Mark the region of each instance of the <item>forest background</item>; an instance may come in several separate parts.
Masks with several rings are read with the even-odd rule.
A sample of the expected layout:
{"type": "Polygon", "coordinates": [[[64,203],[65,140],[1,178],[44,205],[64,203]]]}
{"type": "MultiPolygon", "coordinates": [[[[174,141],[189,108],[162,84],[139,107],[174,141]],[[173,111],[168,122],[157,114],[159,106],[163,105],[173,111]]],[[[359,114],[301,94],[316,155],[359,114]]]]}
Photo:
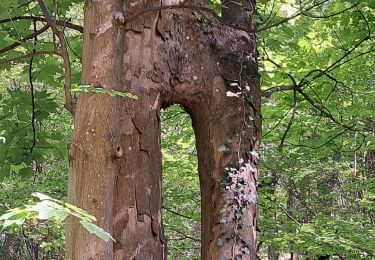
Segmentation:
{"type": "MultiPolygon", "coordinates": [[[[262,100],[262,119],[261,174],[259,188],[258,256],[262,259],[294,259],[306,257],[314,259],[370,259],[375,257],[375,80],[375,1],[368,0],[258,0],[257,5],[259,68],[261,76],[262,100]]],[[[53,53],[55,42],[51,32],[44,27],[43,15],[36,1],[20,0],[9,0],[0,2],[0,216],[10,208],[19,207],[30,201],[32,193],[38,191],[65,202],[67,191],[68,161],[67,148],[70,142],[73,127],[71,115],[64,107],[64,83],[63,60],[53,53]],[[33,41],[36,33],[38,41],[33,41]]],[[[200,195],[194,134],[189,117],[181,107],[173,106],[162,112],[163,192],[163,220],[170,259],[199,259],[200,237],[200,195]]],[[[64,244],[64,230],[61,223],[37,222],[30,220],[21,225],[5,229],[0,233],[0,259],[57,259],[63,256],[64,244]]],[[[67,22],[63,25],[71,66],[72,89],[79,95],[82,42],[83,0],[59,1],[58,8],[59,20],[67,22]]],[[[220,2],[212,1],[209,9],[220,11],[220,2]]],[[[50,10],[54,10],[53,1],[46,1],[50,10]]],[[[197,19],[205,19],[196,11],[197,19]]]]}

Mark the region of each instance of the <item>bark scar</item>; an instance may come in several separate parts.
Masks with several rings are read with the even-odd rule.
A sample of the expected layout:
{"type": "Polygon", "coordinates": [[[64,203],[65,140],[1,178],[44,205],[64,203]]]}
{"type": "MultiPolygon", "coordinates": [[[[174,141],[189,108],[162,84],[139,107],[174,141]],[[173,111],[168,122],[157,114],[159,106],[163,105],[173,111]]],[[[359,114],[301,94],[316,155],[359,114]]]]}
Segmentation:
{"type": "Polygon", "coordinates": [[[156,110],[158,106],[160,95],[160,94],[159,92],[155,100],[153,106],[152,104],[151,109],[156,110]]]}

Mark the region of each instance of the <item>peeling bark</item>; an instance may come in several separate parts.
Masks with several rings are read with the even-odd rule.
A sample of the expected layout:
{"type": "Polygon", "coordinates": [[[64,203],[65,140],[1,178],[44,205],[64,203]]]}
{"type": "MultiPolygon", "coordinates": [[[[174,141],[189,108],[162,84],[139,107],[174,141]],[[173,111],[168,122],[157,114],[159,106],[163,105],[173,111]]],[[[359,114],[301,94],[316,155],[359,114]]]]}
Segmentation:
{"type": "Polygon", "coordinates": [[[185,107],[192,119],[197,142],[202,205],[202,259],[256,259],[255,248],[257,207],[256,209],[260,131],[261,124],[259,78],[257,71],[255,36],[222,24],[214,20],[207,21],[190,9],[158,10],[134,18],[124,26],[121,21],[145,7],[173,4],[173,1],[128,1],[114,0],[96,1],[86,1],[85,11],[83,70],[82,84],[134,93],[140,98],[134,101],[121,97],[111,97],[105,94],[85,93],[78,98],[74,133],[70,151],[69,201],[87,210],[97,217],[99,225],[114,235],[116,243],[102,241],[87,233],[73,219],[68,222],[66,259],[166,259],[166,243],[163,233],[161,215],[161,188],[160,109],[178,103],[185,107]]]}

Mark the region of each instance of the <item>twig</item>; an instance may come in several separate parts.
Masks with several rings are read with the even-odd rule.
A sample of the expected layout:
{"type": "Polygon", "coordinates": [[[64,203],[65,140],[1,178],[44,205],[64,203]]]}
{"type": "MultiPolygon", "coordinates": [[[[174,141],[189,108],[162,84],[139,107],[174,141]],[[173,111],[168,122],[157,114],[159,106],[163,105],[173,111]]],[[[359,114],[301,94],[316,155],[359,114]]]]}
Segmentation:
{"type": "Polygon", "coordinates": [[[337,64],[333,67],[328,70],[328,72],[330,72],[351,61],[357,58],[370,53],[375,52],[375,48],[373,48],[367,51],[363,52],[362,52],[351,58],[346,59],[348,60],[342,61],[342,62],[337,64]]]}
{"type": "Polygon", "coordinates": [[[353,127],[356,125],[350,126],[348,126],[342,123],[335,118],[334,118],[330,112],[327,107],[322,104],[317,104],[314,99],[313,99],[309,96],[299,87],[298,86],[297,90],[305,99],[307,101],[315,108],[321,112],[322,114],[323,115],[330,119],[335,123],[349,130],[354,131],[360,131],[357,129],[353,127]]]}

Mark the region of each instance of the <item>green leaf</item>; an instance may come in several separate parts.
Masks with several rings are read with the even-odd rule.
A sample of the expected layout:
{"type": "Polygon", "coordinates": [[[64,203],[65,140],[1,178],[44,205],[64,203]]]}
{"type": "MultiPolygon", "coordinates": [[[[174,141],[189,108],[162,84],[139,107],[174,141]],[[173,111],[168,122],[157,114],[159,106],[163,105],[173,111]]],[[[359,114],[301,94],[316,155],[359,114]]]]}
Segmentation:
{"type": "Polygon", "coordinates": [[[27,210],[30,211],[38,213],[37,218],[41,220],[46,220],[50,219],[51,215],[51,214],[54,210],[54,208],[52,208],[50,204],[46,203],[47,202],[49,201],[45,200],[43,201],[38,203],[34,205],[27,207],[27,210]]]}
{"type": "Polygon", "coordinates": [[[18,208],[14,208],[16,209],[12,209],[7,212],[9,213],[6,213],[1,216],[0,215],[0,220],[12,219],[16,219],[20,216],[19,215],[24,213],[24,211],[18,208]]]}
{"type": "Polygon", "coordinates": [[[50,197],[50,196],[43,194],[39,192],[35,192],[31,194],[33,195],[32,196],[36,197],[41,200],[43,201],[44,200],[48,200],[53,201],[59,203],[61,202],[57,200],[50,197]]]}
{"type": "Polygon", "coordinates": [[[88,213],[88,212],[80,208],[68,203],[65,203],[65,206],[70,209],[73,210],[72,214],[80,218],[82,218],[86,219],[90,221],[96,221],[96,218],[88,213]]]}
{"type": "Polygon", "coordinates": [[[18,173],[23,177],[25,178],[33,176],[35,173],[34,169],[31,168],[31,167],[28,167],[20,169],[18,173]]]}
{"type": "Polygon", "coordinates": [[[88,232],[97,236],[103,240],[105,241],[109,241],[110,239],[114,242],[116,242],[114,238],[107,232],[105,231],[101,228],[87,221],[83,220],[80,221],[80,222],[82,225],[88,232]]]}

